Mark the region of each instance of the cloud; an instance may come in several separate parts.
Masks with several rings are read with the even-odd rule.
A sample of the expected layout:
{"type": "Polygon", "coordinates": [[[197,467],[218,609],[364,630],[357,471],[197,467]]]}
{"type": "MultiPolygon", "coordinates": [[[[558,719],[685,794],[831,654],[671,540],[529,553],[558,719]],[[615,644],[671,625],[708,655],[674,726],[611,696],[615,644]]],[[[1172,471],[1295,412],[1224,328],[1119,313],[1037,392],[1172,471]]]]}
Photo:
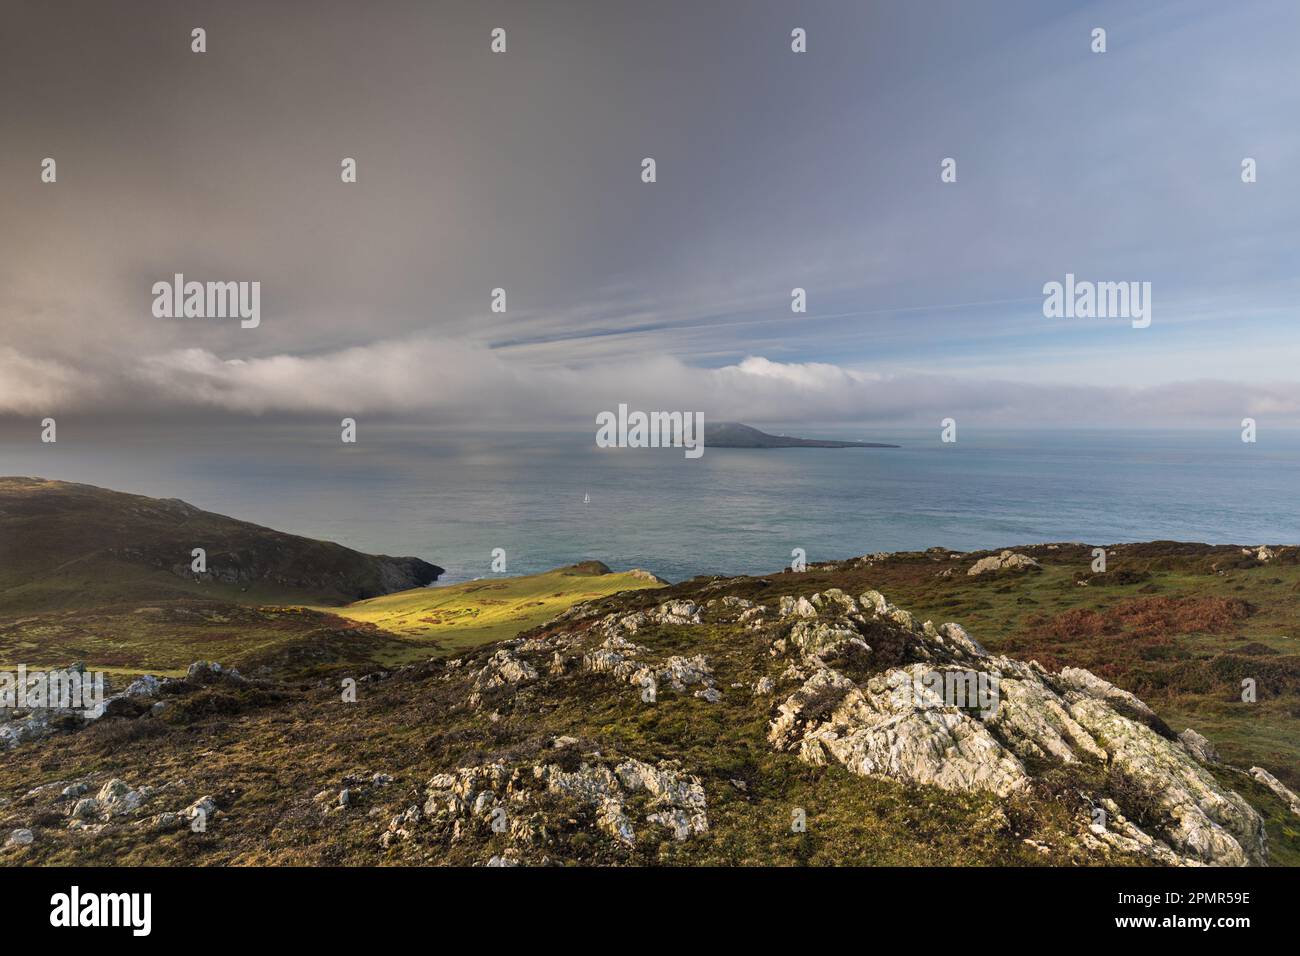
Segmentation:
{"type": "Polygon", "coordinates": [[[0,413],[31,415],[44,414],[72,407],[84,407],[98,396],[100,390],[94,377],[62,362],[28,356],[11,347],[0,347],[0,413]]]}
{"type": "Polygon", "coordinates": [[[702,411],[708,419],[790,424],[843,422],[883,426],[936,424],[943,417],[997,426],[1092,425],[1128,426],[1215,425],[1233,428],[1246,415],[1278,424],[1300,424],[1300,382],[1238,383],[1211,379],[1143,387],[1024,382],[944,374],[885,374],[828,363],[779,362],[756,354],[714,369],[693,366],[667,355],[590,362],[580,366],[535,365],[475,343],[420,336],[317,354],[227,358],[197,347],[149,354],[120,372],[28,356],[9,348],[0,350],[0,415],[113,412],[142,418],[164,409],[173,413],[242,416],[374,416],[482,427],[585,428],[598,412],[625,403],[636,409],[702,411]]]}
{"type": "Polygon", "coordinates": [[[740,382],[747,380],[753,382],[771,381],[804,392],[815,393],[847,388],[867,382],[880,380],[880,376],[850,371],[828,363],[788,363],[774,362],[759,356],[749,356],[737,365],[717,370],[719,375],[740,382]]]}
{"type": "Polygon", "coordinates": [[[181,10],[142,31],[91,0],[19,5],[10,31],[28,41],[0,60],[0,88],[42,77],[26,110],[3,117],[6,228],[0,231],[0,414],[107,411],[144,422],[171,415],[395,415],[490,426],[582,422],[620,402],[761,422],[933,423],[946,415],[1015,424],[1185,424],[1298,417],[1295,249],[1300,198],[1284,173],[1300,159],[1300,130],[1276,118],[1295,114],[1300,95],[1288,72],[1300,8],[1267,0],[1099,3],[1054,12],[1031,0],[975,8],[958,0],[911,5],[811,4],[804,13],[816,51],[794,58],[776,42],[790,30],[781,10],[736,0],[657,13],[581,0],[584,14],[557,18],[522,0],[506,2],[520,42],[507,58],[483,56],[481,15],[394,3],[383,18],[344,0],[319,0],[313,17],[234,16],[210,57],[239,56],[240,71],[198,69],[187,49],[159,38],[189,31],[181,10]],[[1153,281],[1153,328],[1045,320],[1039,290],[1069,272],[1095,279],[1153,281]],[[151,316],[151,284],[181,271],[192,279],[261,281],[264,323],[253,333],[229,322],[161,321],[151,316]],[[106,72],[83,55],[88,44],[116,50],[121,68],[106,72]],[[39,182],[34,157],[59,156],[58,185],[39,182]],[[1088,53],[1089,29],[1106,22],[1113,51],[1088,53]],[[958,183],[938,183],[939,158],[959,158],[958,183]],[[338,160],[357,156],[360,182],[340,184],[338,160]],[[653,150],[660,182],[640,183],[639,160],[653,150]],[[1242,156],[1259,159],[1259,183],[1239,182],[1242,156]],[[509,312],[489,311],[493,288],[509,290],[509,312]],[[808,313],[791,313],[792,288],[807,289],[808,313]],[[447,40],[431,58],[429,36],[447,40]]]}

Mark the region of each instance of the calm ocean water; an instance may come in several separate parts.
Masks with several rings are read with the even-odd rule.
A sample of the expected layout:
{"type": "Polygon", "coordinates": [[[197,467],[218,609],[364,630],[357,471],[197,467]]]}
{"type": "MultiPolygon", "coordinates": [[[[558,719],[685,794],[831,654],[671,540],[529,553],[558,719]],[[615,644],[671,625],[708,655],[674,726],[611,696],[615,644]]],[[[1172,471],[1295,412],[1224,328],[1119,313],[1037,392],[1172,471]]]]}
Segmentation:
{"type": "Polygon", "coordinates": [[[766,573],[788,565],[792,548],[803,547],[811,561],[939,545],[965,550],[1056,540],[1104,543],[1165,538],[1223,543],[1300,542],[1300,435],[1270,433],[1248,446],[1231,427],[1218,432],[962,432],[958,444],[942,445],[936,429],[916,432],[800,428],[797,434],[898,442],[898,449],[707,450],[702,459],[687,461],[679,450],[597,449],[591,433],[544,435],[442,433],[414,427],[362,427],[358,446],[341,445],[336,430],[312,426],[203,426],[165,431],[75,432],[61,423],[57,446],[6,431],[0,444],[0,472],[80,481],[153,496],[183,498],[201,508],[368,551],[421,557],[448,568],[447,583],[487,575],[494,547],[506,549],[508,573],[530,573],[592,557],[619,569],[643,566],[673,581],[703,573],[766,573]]]}

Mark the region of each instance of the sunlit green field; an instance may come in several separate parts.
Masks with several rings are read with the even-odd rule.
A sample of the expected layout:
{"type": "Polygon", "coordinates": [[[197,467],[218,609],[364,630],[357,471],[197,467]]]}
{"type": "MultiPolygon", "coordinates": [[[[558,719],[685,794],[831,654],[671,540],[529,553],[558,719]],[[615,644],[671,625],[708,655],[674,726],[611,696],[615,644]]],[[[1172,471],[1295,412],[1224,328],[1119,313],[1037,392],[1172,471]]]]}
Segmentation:
{"type": "Polygon", "coordinates": [[[578,569],[562,568],[536,575],[478,580],[450,586],[413,589],[327,610],[336,616],[377,627],[403,640],[405,646],[388,645],[380,654],[385,663],[457,652],[481,644],[508,638],[553,618],[575,603],[605,597],[614,593],[661,586],[644,575],[631,572],[594,574],[578,569]]]}
{"type": "Polygon", "coordinates": [[[530,576],[475,581],[446,587],[417,588],[340,607],[281,604],[240,604],[198,597],[58,610],[0,620],[0,665],[59,667],[78,661],[125,679],[146,672],[164,675],[182,673],[193,660],[212,660],[243,668],[266,663],[279,671],[305,665],[388,666],[453,653],[488,642],[506,639],[553,618],[577,602],[659,585],[632,572],[597,574],[578,566],[530,576]]]}

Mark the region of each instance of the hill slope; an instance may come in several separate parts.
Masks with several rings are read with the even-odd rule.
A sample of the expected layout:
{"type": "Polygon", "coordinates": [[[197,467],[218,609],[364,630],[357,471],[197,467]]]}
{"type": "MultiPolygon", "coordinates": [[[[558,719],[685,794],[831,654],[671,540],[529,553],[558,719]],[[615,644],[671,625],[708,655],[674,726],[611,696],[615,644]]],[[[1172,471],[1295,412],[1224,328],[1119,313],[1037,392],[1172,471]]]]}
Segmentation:
{"type": "Polygon", "coordinates": [[[1295,787],[1299,659],[1278,622],[1294,621],[1300,571],[1291,548],[1264,562],[1234,548],[1158,543],[1114,547],[1110,573],[1092,575],[1087,545],[1039,546],[1007,571],[970,575],[987,555],[932,552],[879,555],[760,578],[708,578],[594,599],[523,635],[461,654],[358,677],[355,703],[341,697],[337,679],[302,684],[205,678],[176,681],[88,727],[0,756],[0,827],[33,827],[35,842],[2,857],[13,863],[321,864],[432,863],[1053,865],[1300,862],[1300,820],[1255,765],[1295,787]],[[922,677],[937,673],[997,682],[998,706],[928,696],[922,677]],[[951,599],[969,607],[971,628],[923,623],[900,605],[919,610],[951,599]],[[177,826],[178,811],[209,799],[213,810],[205,833],[177,826]],[[1224,760],[1182,730],[1184,713],[1202,731],[1212,719],[1236,731],[1206,733],[1224,760]],[[1242,674],[1258,679],[1258,702],[1241,699],[1242,674]],[[59,795],[70,785],[94,798],[78,804],[59,795]]]}
{"type": "Polygon", "coordinates": [[[300,537],[201,510],[176,499],[156,499],[84,485],[36,478],[0,477],[0,610],[13,613],[195,596],[240,601],[303,601],[338,604],[435,582],[443,569],[417,558],[367,555],[334,543],[300,537]],[[207,573],[195,574],[190,568],[194,548],[205,549],[207,573]]]}

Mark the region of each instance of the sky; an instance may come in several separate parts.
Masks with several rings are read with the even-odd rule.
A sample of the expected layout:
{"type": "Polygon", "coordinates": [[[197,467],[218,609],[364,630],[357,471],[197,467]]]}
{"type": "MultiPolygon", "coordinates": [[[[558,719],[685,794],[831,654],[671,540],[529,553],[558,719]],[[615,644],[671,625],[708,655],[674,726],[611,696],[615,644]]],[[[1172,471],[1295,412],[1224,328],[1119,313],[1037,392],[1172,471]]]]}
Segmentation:
{"type": "Polygon", "coordinates": [[[898,0],[894,2],[370,2],[133,2],[7,2],[0,30],[0,420],[56,416],[127,421],[364,416],[470,427],[571,427],[620,404],[762,423],[937,424],[943,416],[1002,426],[1086,425],[1238,427],[1244,415],[1268,425],[1300,425],[1300,72],[1300,4],[1287,0],[1092,2],[898,0]],[[1126,318],[1045,318],[1043,285],[1069,275],[1093,281],[1151,282],[1151,326],[1136,330],[1126,318]],[[152,285],[178,272],[193,281],[259,281],[262,321],[154,316],[152,285]],[[357,183],[341,182],[342,158],[357,160],[357,183]],[[206,29],[207,52],[191,52],[192,28],[206,29]],[[794,287],[806,289],[807,313],[790,311],[794,287]],[[940,182],[940,162],[956,159],[956,182],[940,182]],[[807,53],[791,51],[792,29],[806,30],[807,53]],[[56,159],[57,182],[41,182],[44,158],[56,159]],[[1256,160],[1257,182],[1242,183],[1243,158],[1256,160]],[[506,289],[506,312],[490,310],[493,288],[506,289]],[[642,182],[642,158],[655,158],[656,182],[642,182]],[[506,52],[490,50],[496,27],[506,30],[506,52]],[[1096,27],[1106,29],[1106,53],[1091,50],[1096,27]]]}

